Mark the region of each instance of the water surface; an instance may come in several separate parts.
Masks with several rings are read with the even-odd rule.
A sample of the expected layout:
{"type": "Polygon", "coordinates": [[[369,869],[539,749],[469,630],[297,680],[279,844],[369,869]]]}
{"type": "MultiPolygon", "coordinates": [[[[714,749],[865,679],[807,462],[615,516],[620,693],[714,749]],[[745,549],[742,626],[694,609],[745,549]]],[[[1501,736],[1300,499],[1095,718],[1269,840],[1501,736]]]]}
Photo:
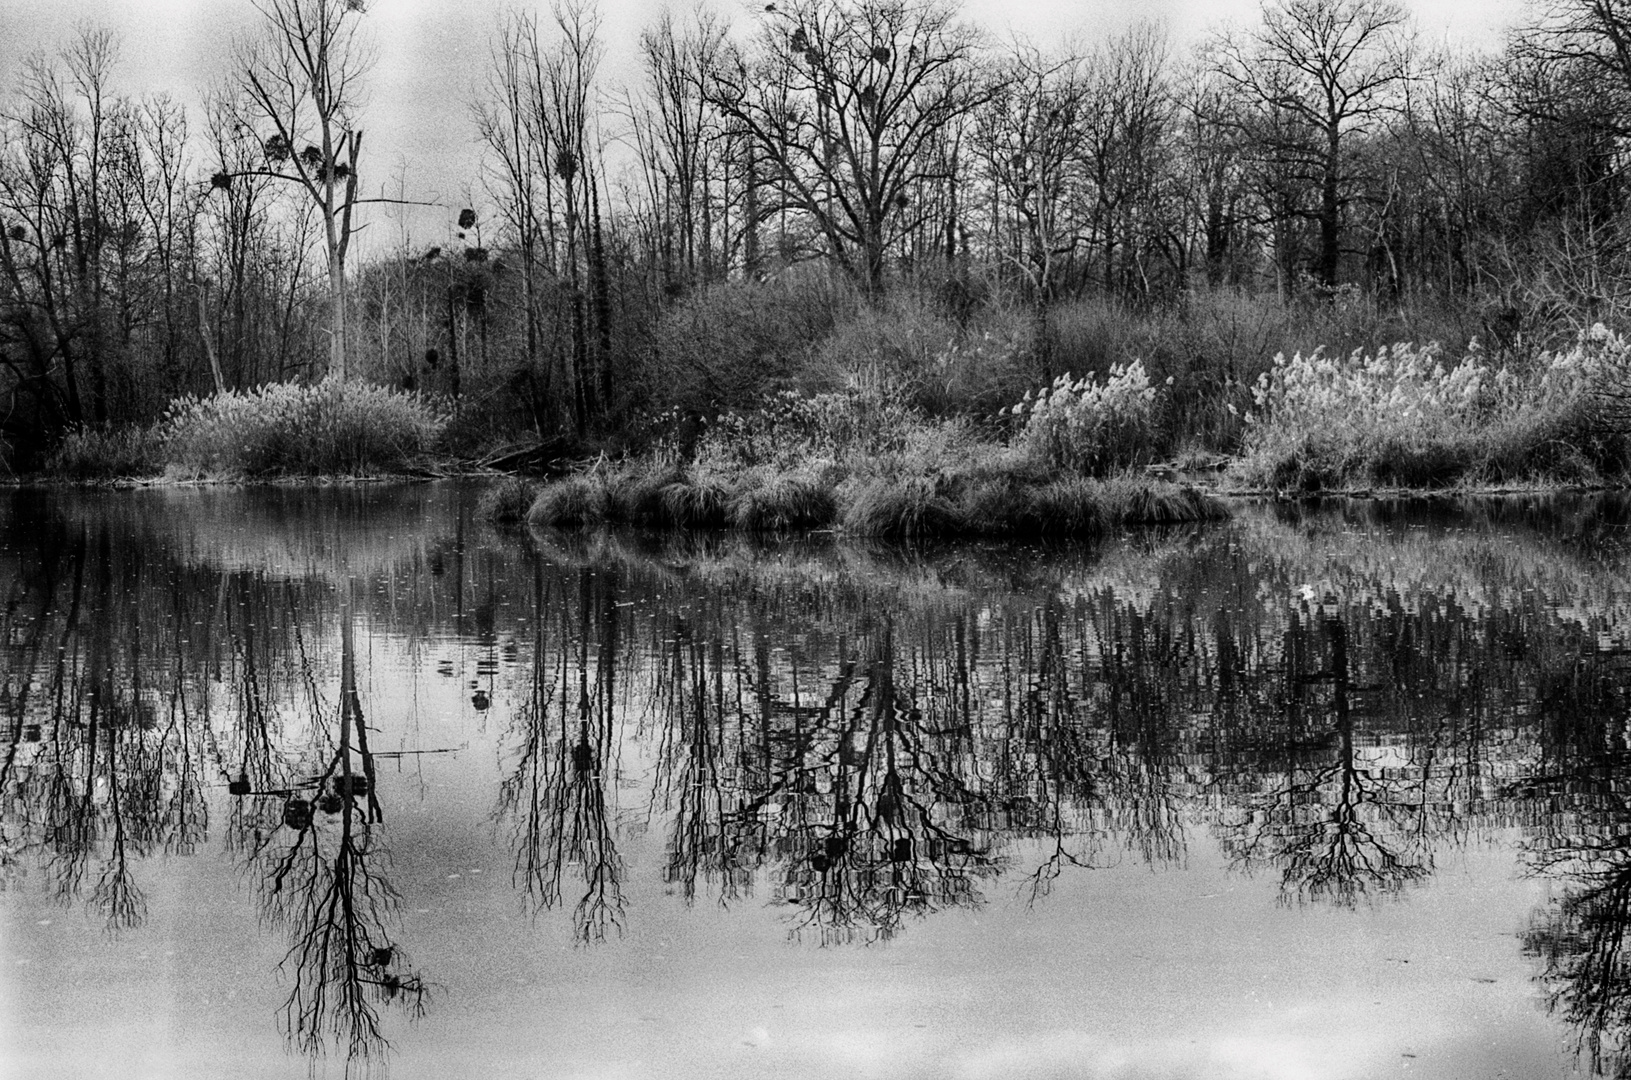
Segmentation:
{"type": "Polygon", "coordinates": [[[1612,498],[1246,508],[1230,523],[1074,545],[868,546],[820,538],[771,545],[735,537],[499,535],[472,521],[473,490],[429,487],[9,493],[0,508],[0,1075],[27,1077],[301,1076],[708,1077],[1529,1077],[1626,1070],[1631,978],[1622,949],[1631,915],[1628,713],[1631,507],[1612,498]]]}

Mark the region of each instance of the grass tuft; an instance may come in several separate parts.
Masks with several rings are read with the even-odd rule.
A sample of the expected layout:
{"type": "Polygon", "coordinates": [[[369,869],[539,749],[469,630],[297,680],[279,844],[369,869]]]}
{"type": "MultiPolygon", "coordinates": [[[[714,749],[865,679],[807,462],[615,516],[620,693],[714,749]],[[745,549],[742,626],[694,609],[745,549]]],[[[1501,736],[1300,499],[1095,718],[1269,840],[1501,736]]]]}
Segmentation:
{"type": "Polygon", "coordinates": [[[608,501],[605,482],[599,473],[586,473],[566,477],[550,482],[540,489],[527,514],[528,523],[536,526],[573,527],[601,523],[607,519],[608,501]]]}
{"type": "Polygon", "coordinates": [[[1107,486],[1102,482],[1079,476],[1068,476],[1031,488],[1019,518],[1020,525],[1024,530],[1044,533],[1078,535],[1094,535],[1104,532],[1108,523],[1104,495],[1107,486]]]}
{"type": "Polygon", "coordinates": [[[664,521],[673,527],[695,529],[711,529],[723,527],[729,522],[729,505],[732,493],[730,487],[715,475],[705,474],[681,477],[664,486],[660,492],[664,521]]]}
{"type": "Polygon", "coordinates": [[[837,517],[837,504],[833,492],[818,476],[805,472],[756,469],[748,472],[729,502],[729,521],[735,528],[753,532],[777,532],[821,528],[831,525],[837,517]]]}
{"type": "Polygon", "coordinates": [[[607,516],[610,520],[642,527],[661,527],[670,523],[663,490],[681,479],[680,469],[667,463],[633,463],[611,477],[607,486],[607,516]]]}
{"type": "Polygon", "coordinates": [[[968,531],[966,522],[956,505],[940,490],[942,485],[933,478],[919,475],[893,476],[877,476],[857,481],[852,488],[843,510],[842,525],[847,532],[861,536],[896,538],[915,538],[960,534],[968,531]]]}
{"type": "Polygon", "coordinates": [[[525,521],[536,498],[536,493],[532,484],[523,478],[511,476],[503,480],[483,493],[477,505],[477,516],[496,525],[513,525],[525,521]]]}

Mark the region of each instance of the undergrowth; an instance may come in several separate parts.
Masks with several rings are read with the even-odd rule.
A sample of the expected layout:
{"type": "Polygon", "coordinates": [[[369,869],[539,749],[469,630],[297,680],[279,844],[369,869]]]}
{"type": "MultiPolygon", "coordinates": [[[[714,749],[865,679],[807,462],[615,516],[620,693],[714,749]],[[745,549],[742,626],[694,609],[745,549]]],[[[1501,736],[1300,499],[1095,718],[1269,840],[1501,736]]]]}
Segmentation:
{"type": "Polygon", "coordinates": [[[1189,490],[1125,474],[1124,467],[1143,451],[1135,432],[1148,420],[1156,395],[1138,369],[1126,381],[1126,393],[1092,394],[1089,380],[1056,389],[1049,406],[1033,406],[1011,446],[966,419],[934,420],[897,401],[858,390],[817,395],[776,394],[757,413],[723,415],[688,447],[661,439],[649,454],[617,461],[603,459],[542,489],[527,516],[534,525],[568,527],[603,523],[665,528],[723,528],[770,533],[834,527],[855,535],[905,538],[956,535],[1086,534],[1136,522],[1195,520],[1222,515],[1220,504],[1189,490]],[[1081,422],[1082,400],[1098,419],[1081,422]],[[1045,437],[1030,434],[1050,425],[1045,437]]]}

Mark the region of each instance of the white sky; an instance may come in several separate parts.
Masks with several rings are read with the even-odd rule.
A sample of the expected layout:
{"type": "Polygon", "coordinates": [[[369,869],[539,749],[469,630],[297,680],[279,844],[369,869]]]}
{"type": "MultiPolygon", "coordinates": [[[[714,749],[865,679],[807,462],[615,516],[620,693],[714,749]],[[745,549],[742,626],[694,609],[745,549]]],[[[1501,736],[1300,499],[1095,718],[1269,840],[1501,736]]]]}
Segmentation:
{"type": "MultiPolygon", "coordinates": [[[[443,199],[456,213],[468,185],[479,192],[474,135],[468,108],[485,69],[489,34],[503,11],[515,7],[547,11],[547,0],[370,0],[367,18],[378,52],[363,116],[365,184],[372,194],[394,179],[404,161],[409,197],[443,199]]],[[[229,77],[232,38],[255,28],[257,17],[248,0],[0,0],[0,89],[13,85],[21,58],[34,50],[55,51],[82,21],[108,26],[123,38],[118,88],[136,94],[168,90],[192,105],[206,86],[229,77]]],[[[1177,47],[1186,47],[1223,19],[1251,23],[1259,7],[1255,0],[963,0],[966,17],[1004,39],[1018,33],[1044,45],[1070,37],[1086,44],[1143,18],[1164,21],[1177,47]]],[[[1473,48],[1497,45],[1504,28],[1524,18],[1525,0],[1404,0],[1426,41],[1449,41],[1473,48]]],[[[688,11],[689,0],[601,0],[608,81],[632,79],[632,53],[639,32],[665,5],[688,11]]],[[[415,239],[430,244],[444,239],[442,213],[415,214],[415,239]]],[[[763,7],[761,2],[713,0],[717,10],[745,15],[763,7]]]]}

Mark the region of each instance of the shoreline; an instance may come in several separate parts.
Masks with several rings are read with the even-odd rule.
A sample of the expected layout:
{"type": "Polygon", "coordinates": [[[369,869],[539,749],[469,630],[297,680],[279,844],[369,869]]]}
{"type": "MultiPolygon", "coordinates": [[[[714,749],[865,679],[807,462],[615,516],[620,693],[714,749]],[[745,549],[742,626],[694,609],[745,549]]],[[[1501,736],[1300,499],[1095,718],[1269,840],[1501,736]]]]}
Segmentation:
{"type": "MultiPolygon", "coordinates": [[[[501,482],[515,480],[542,487],[553,481],[542,476],[477,468],[373,474],[355,476],[335,474],[264,477],[124,477],[84,480],[40,474],[0,477],[0,489],[25,489],[140,490],[162,488],[254,487],[322,487],[430,483],[458,480],[501,482]]],[[[1370,486],[1316,490],[1260,487],[1233,487],[1163,466],[1160,477],[1132,477],[1136,481],[1193,490],[1217,500],[1270,500],[1280,502],[1315,502],[1327,499],[1373,500],[1392,499],[1434,499],[1631,492],[1631,479],[1622,482],[1459,485],[1436,487],[1396,487],[1370,486]]],[[[573,469],[553,480],[581,475],[581,469],[573,469]]]]}

